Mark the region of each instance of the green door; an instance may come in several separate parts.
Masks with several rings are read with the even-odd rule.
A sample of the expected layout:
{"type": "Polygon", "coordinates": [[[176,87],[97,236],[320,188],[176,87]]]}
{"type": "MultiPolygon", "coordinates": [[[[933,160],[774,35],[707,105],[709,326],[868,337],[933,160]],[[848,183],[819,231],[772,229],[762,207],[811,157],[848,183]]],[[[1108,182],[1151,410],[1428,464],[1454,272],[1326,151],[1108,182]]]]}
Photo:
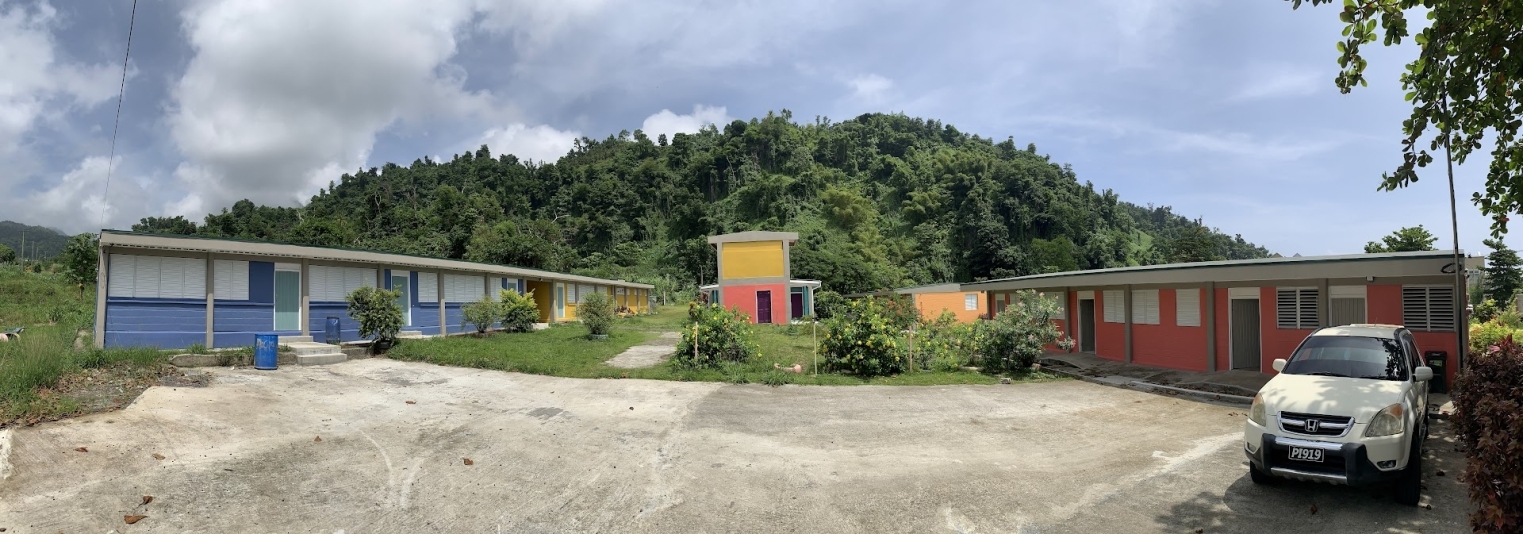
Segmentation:
{"type": "Polygon", "coordinates": [[[301,329],[300,324],[301,317],[300,302],[300,273],[295,271],[275,271],[275,288],[275,322],[274,329],[278,331],[296,331],[301,329]]]}
{"type": "Polygon", "coordinates": [[[400,292],[396,302],[403,312],[404,319],[403,326],[411,326],[411,310],[409,293],[410,287],[410,274],[397,274],[393,273],[391,289],[400,292]]]}

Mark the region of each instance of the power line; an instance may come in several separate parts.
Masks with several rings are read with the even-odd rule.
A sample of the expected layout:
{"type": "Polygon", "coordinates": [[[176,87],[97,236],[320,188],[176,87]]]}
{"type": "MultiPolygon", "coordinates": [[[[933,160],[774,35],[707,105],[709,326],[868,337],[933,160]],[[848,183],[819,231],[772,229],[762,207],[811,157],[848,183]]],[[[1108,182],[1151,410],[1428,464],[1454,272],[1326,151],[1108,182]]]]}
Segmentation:
{"type": "Polygon", "coordinates": [[[104,228],[106,224],[106,212],[109,205],[109,186],[114,164],[114,153],[124,93],[130,49],[131,39],[135,22],[135,10],[137,1],[133,0],[131,14],[129,20],[129,31],[126,43],[126,51],[124,57],[121,80],[119,88],[119,95],[111,143],[110,154],[108,158],[108,171],[102,196],[102,206],[100,220],[101,227],[104,228]]]}

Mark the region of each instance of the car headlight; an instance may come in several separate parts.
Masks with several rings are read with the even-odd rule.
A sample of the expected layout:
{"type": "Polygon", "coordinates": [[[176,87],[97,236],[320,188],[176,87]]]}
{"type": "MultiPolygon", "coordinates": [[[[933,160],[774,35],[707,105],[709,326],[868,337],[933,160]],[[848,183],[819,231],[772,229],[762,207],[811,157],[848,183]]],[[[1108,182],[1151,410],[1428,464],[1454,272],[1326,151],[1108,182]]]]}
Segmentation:
{"type": "Polygon", "coordinates": [[[1385,408],[1375,415],[1371,421],[1365,433],[1365,437],[1376,437],[1396,435],[1403,433],[1405,429],[1404,414],[1404,407],[1400,404],[1394,404],[1385,408]]]}
{"type": "Polygon", "coordinates": [[[1249,420],[1261,426],[1267,426],[1266,421],[1266,412],[1267,410],[1261,394],[1254,397],[1248,416],[1249,420]]]}

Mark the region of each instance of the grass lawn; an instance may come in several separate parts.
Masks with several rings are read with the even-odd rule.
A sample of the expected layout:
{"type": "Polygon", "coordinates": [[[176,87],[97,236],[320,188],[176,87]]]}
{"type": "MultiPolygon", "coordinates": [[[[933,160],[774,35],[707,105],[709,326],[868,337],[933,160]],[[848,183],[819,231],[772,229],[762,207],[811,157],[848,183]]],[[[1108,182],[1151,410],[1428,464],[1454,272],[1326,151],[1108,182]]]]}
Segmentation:
{"type": "MultiPolygon", "coordinates": [[[[483,338],[463,336],[444,339],[412,340],[401,343],[388,354],[395,359],[448,365],[580,378],[635,378],[688,381],[719,381],[737,383],[832,385],[908,385],[993,384],[999,381],[998,377],[975,372],[915,372],[887,377],[866,378],[823,371],[815,375],[814,339],[811,325],[755,325],[760,354],[758,358],[742,364],[730,364],[721,369],[687,370],[664,364],[642,369],[625,369],[606,366],[605,362],[632,346],[656,340],[660,333],[681,331],[686,321],[686,306],[665,306],[657,314],[616,320],[613,333],[607,341],[590,341],[585,338],[587,330],[577,323],[529,333],[499,334],[483,338]],[[780,371],[773,366],[790,367],[796,364],[803,366],[802,375],[780,371]]],[[[1065,379],[1059,375],[1038,372],[1011,378],[1017,381],[1041,381],[1065,379]]]]}
{"type": "Polygon", "coordinates": [[[114,408],[129,402],[143,390],[157,382],[167,358],[165,354],[153,348],[129,349],[74,349],[75,331],[72,326],[31,326],[19,340],[0,342],[0,427],[16,424],[28,424],[55,419],[75,414],[114,408]]]}

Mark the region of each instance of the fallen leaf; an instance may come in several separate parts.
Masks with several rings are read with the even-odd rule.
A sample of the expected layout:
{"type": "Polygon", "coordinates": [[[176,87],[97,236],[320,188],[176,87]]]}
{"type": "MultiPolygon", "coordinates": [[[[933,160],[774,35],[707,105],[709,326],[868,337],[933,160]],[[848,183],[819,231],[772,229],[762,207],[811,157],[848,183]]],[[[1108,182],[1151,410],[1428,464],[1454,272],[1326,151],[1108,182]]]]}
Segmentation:
{"type": "Polygon", "coordinates": [[[146,495],[142,497],[142,505],[146,505],[152,502],[154,498],[155,497],[151,496],[146,495]]]}
{"type": "Polygon", "coordinates": [[[633,409],[634,411],[634,407],[631,406],[629,409],[632,411],[633,409]]]}
{"type": "Polygon", "coordinates": [[[76,448],[75,451],[84,453],[89,451],[86,447],[81,446],[76,448]]]}
{"type": "Polygon", "coordinates": [[[165,456],[162,455],[157,453],[153,453],[151,456],[157,460],[164,460],[165,456]]]}
{"type": "Polygon", "coordinates": [[[412,405],[412,404],[416,404],[416,401],[412,400],[407,400],[406,403],[412,405]]]}
{"type": "Polygon", "coordinates": [[[323,441],[321,437],[320,436],[316,436],[318,437],[315,437],[314,442],[319,442],[323,441]]]}
{"type": "Polygon", "coordinates": [[[1441,469],[1437,470],[1435,474],[1438,476],[1445,476],[1446,472],[1444,470],[1441,469]]]}
{"type": "Polygon", "coordinates": [[[474,462],[471,459],[467,458],[463,458],[463,463],[468,466],[473,465],[474,462]]]}
{"type": "Polygon", "coordinates": [[[1432,510],[1432,505],[1430,504],[1425,504],[1424,506],[1426,510],[1432,510]]]}
{"type": "Polygon", "coordinates": [[[1313,504],[1310,507],[1310,511],[1311,515],[1315,515],[1317,513],[1318,509],[1317,505],[1313,504]]]}
{"type": "Polygon", "coordinates": [[[124,515],[124,521],[128,524],[135,524],[148,516],[143,515],[124,515]]]}

